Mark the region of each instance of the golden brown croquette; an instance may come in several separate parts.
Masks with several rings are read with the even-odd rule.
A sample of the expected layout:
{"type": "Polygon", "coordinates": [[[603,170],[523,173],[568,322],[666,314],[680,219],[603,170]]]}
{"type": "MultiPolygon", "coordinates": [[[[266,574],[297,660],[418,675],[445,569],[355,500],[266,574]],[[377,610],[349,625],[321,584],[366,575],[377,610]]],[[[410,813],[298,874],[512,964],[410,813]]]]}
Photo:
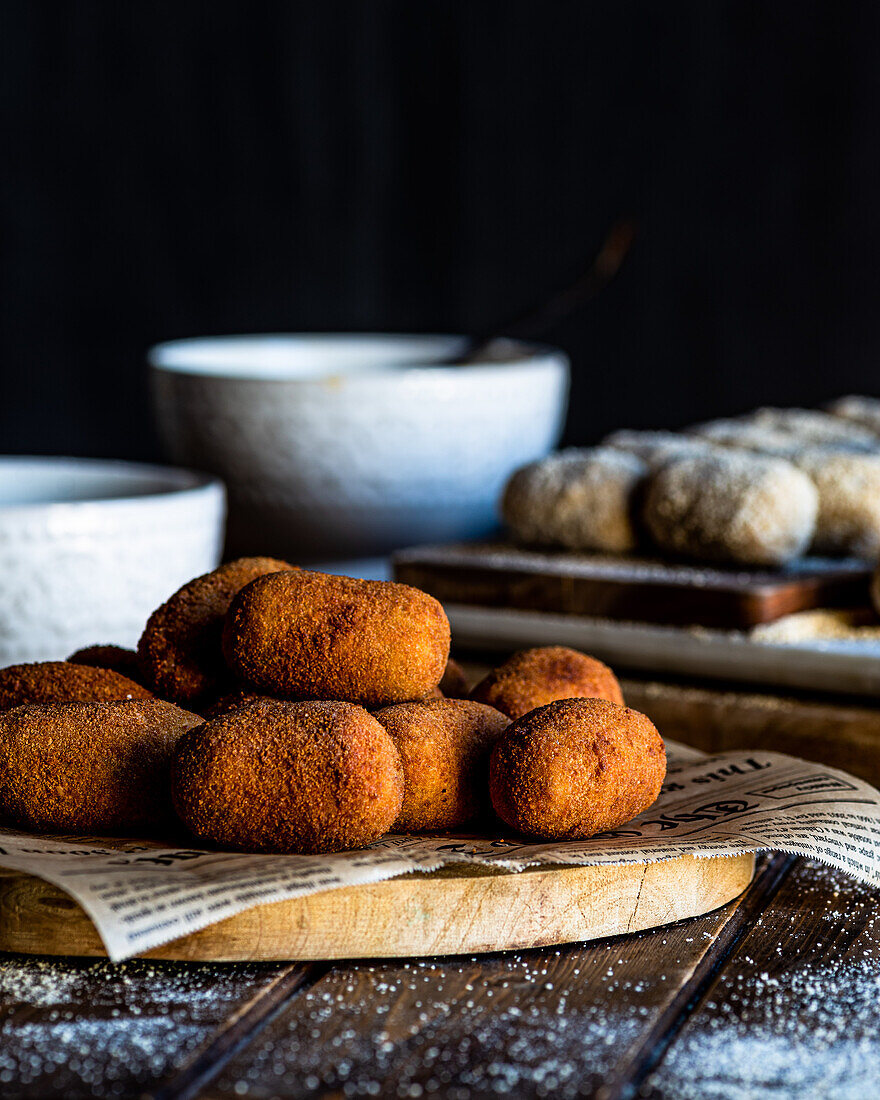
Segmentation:
{"type": "Polygon", "coordinates": [[[432,597],[407,585],[301,571],[262,577],[243,588],[231,606],[224,629],[224,651],[231,671],[256,691],[288,698],[337,699],[375,707],[422,698],[438,685],[447,663],[450,637],[449,624],[441,605],[432,597]]]}
{"type": "Polygon", "coordinates": [[[384,727],[362,708],[345,702],[287,702],[263,700],[217,718],[190,732],[177,745],[172,768],[173,803],[182,821],[195,836],[226,848],[257,852],[318,853],[360,848],[378,839],[389,829],[400,811],[404,786],[400,756],[384,727]]]}
{"type": "Polygon", "coordinates": [[[147,682],[159,695],[185,705],[198,706],[222,689],[227,676],[220,645],[223,621],[232,600],[242,587],[262,575],[296,568],[286,562],[264,557],[250,557],[234,560],[187,583],[150,616],[138,645],[138,654],[147,682]]]}
{"type": "Polygon", "coordinates": [[[488,759],[492,746],[509,723],[507,717],[491,707],[467,700],[443,699],[427,702],[402,703],[380,710],[375,717],[389,732],[399,752],[403,767],[405,788],[402,808],[394,826],[395,831],[407,832],[453,828],[468,821],[489,808],[488,789],[488,759]]]}
{"type": "Polygon", "coordinates": [[[473,690],[471,698],[497,708],[513,720],[536,708],[557,700],[578,697],[601,698],[620,704],[624,702],[619,683],[611,669],[596,659],[567,647],[553,646],[532,648],[516,652],[508,660],[488,674],[473,690]]]}
{"type": "Polygon", "coordinates": [[[48,704],[136,699],[152,699],[153,695],[148,689],[113,670],[60,661],[13,665],[0,670],[0,712],[25,704],[48,704]]]}
{"type": "Polygon", "coordinates": [[[110,644],[89,646],[78,650],[67,658],[68,663],[113,670],[140,684],[142,676],[137,655],[134,650],[110,644]]]}
{"type": "Polygon", "coordinates": [[[658,797],[666,770],[665,748],[659,733],[647,717],[631,709],[600,699],[571,699],[554,702],[530,712],[509,726],[496,743],[490,759],[490,794],[495,811],[506,824],[528,835],[552,839],[582,839],[626,823],[650,806],[658,797]]]}
{"type": "Polygon", "coordinates": [[[204,712],[206,719],[211,720],[232,711],[251,704],[265,700],[274,701],[274,697],[256,693],[246,688],[239,688],[218,697],[204,712]]]}
{"type": "Polygon", "coordinates": [[[439,689],[443,697],[459,699],[468,699],[468,688],[467,681],[464,671],[459,663],[450,657],[447,662],[446,668],[439,685],[439,689]]]}
{"type": "Polygon", "coordinates": [[[170,798],[169,764],[172,750],[180,735],[203,720],[164,701],[154,699],[116,702],[81,702],[52,705],[25,705],[0,714],[0,815],[22,827],[35,830],[86,834],[129,833],[161,827],[174,820],[170,798]]]}

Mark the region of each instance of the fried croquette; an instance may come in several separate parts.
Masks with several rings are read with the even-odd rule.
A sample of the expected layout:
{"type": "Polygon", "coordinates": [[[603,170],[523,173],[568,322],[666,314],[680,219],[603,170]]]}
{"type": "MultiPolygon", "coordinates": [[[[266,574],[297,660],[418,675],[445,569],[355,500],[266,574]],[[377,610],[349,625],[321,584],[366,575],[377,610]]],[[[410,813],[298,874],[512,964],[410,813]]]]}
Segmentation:
{"type": "Polygon", "coordinates": [[[203,712],[206,719],[210,720],[248,705],[265,700],[274,701],[274,697],[256,693],[246,688],[239,688],[220,696],[209,706],[203,712]]]}
{"type": "Polygon", "coordinates": [[[299,570],[262,577],[245,586],[232,603],[224,629],[223,642],[227,663],[235,675],[258,692],[289,698],[335,699],[375,707],[422,698],[437,686],[446,666],[450,641],[449,623],[440,604],[432,596],[404,584],[362,580],[299,570]]]}
{"type": "Polygon", "coordinates": [[[175,809],[188,829],[196,836],[225,848],[257,852],[322,853],[365,847],[388,831],[400,812],[404,788],[403,770],[397,749],[384,727],[361,707],[346,702],[286,702],[265,700],[226,714],[191,731],[177,744],[172,767],[172,787],[175,809]]]}
{"type": "Polygon", "coordinates": [[[462,699],[443,699],[426,702],[403,703],[380,710],[375,716],[391,735],[402,760],[405,787],[402,807],[394,826],[395,831],[408,832],[455,828],[488,809],[488,759],[492,746],[509,723],[508,718],[490,706],[462,699]]]}
{"type": "Polygon", "coordinates": [[[701,561],[752,565],[781,565],[805,552],[814,535],[818,505],[817,491],[809,477],[790,463],[780,458],[718,448],[716,453],[670,460],[651,475],[645,496],[643,517],[648,531],[658,547],[670,553],[701,561]]]}
{"type": "Polygon", "coordinates": [[[112,702],[80,702],[52,705],[24,705],[0,714],[0,815],[27,829],[85,834],[128,833],[161,827],[174,820],[170,798],[169,768],[172,749],[180,736],[203,720],[161,699],[112,702]]]}
{"type": "Polygon", "coordinates": [[[649,807],[658,797],[666,770],[665,748],[659,733],[647,717],[631,709],[600,699],[571,699],[554,702],[530,712],[511,725],[496,742],[490,758],[490,795],[495,811],[505,823],[524,834],[551,839],[581,839],[621,826],[649,807]]]}
{"type": "Polygon", "coordinates": [[[76,651],[67,658],[68,663],[113,670],[140,684],[142,676],[136,651],[115,645],[107,644],[89,646],[76,651]]]}
{"type": "Polygon", "coordinates": [[[262,575],[296,568],[285,562],[265,557],[248,557],[230,562],[185,584],[150,616],[138,645],[138,655],[147,682],[158,695],[182,704],[197,707],[221,691],[227,677],[220,642],[224,618],[234,597],[247,584],[262,575]]]}
{"type": "Polygon", "coordinates": [[[607,447],[565,450],[525,466],[515,472],[506,485],[501,502],[501,514],[514,536],[526,544],[553,545],[575,550],[625,552],[634,549],[639,539],[634,523],[634,505],[648,467],[633,454],[607,447]]]}
{"type": "Polygon", "coordinates": [[[489,705],[515,720],[535,708],[557,700],[578,697],[599,698],[620,704],[624,702],[619,683],[611,669],[596,659],[566,647],[555,646],[532,648],[516,652],[506,661],[487,675],[472,691],[471,699],[489,705]]]}
{"type": "Polygon", "coordinates": [[[468,688],[467,681],[464,671],[459,663],[450,657],[447,662],[446,668],[439,684],[440,697],[444,697],[456,699],[464,699],[468,697],[468,688]]]}
{"type": "Polygon", "coordinates": [[[62,661],[53,661],[13,665],[0,670],[0,712],[25,704],[48,704],[128,700],[137,699],[143,700],[155,698],[148,689],[115,671],[62,661]]]}

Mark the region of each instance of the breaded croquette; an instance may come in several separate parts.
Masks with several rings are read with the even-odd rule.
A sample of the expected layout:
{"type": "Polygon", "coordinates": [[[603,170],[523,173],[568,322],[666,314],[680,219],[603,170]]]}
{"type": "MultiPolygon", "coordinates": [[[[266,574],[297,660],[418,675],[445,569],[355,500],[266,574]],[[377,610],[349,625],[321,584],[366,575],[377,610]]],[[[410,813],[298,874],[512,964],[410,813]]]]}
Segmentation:
{"type": "Polygon", "coordinates": [[[470,698],[493,707],[515,720],[535,708],[557,700],[578,697],[601,698],[620,704],[624,702],[619,683],[611,669],[596,659],[567,647],[554,646],[532,648],[516,652],[506,661],[487,675],[472,691],[470,698]]]}
{"type": "Polygon", "coordinates": [[[464,671],[459,663],[450,657],[447,662],[446,668],[439,684],[440,697],[444,697],[456,699],[464,699],[468,697],[468,690],[467,681],[464,671]]]}
{"type": "Polygon", "coordinates": [[[224,654],[234,675],[258,692],[289,698],[337,699],[375,707],[422,698],[437,686],[446,666],[450,641],[449,623],[441,605],[432,597],[408,585],[299,571],[264,576],[245,586],[232,603],[223,634],[224,654]]]}
{"type": "Polygon", "coordinates": [[[877,436],[878,447],[880,447],[880,398],[860,395],[851,395],[838,398],[828,404],[825,409],[834,416],[850,421],[863,428],[867,429],[877,436]]]}
{"type": "Polygon", "coordinates": [[[492,707],[462,699],[442,699],[428,702],[403,703],[380,710],[375,716],[391,735],[402,760],[405,786],[403,804],[393,829],[405,832],[455,828],[488,809],[488,758],[492,747],[510,720],[492,707]]]}
{"type": "Polygon", "coordinates": [[[808,476],[784,459],[717,447],[714,453],[670,460],[650,476],[644,502],[643,519],[655,544],[669,553],[701,561],[754,565],[781,565],[802,554],[810,544],[815,531],[818,502],[816,489],[808,476]]]}
{"type": "Polygon", "coordinates": [[[137,653],[133,650],[110,644],[87,646],[78,650],[66,659],[70,663],[112,670],[140,683],[142,675],[139,664],[137,653]]]}
{"type": "Polygon", "coordinates": [[[13,665],[0,670],[0,712],[25,704],[47,704],[147,699],[155,697],[148,689],[115,671],[62,661],[53,661],[13,665]]]}
{"type": "Polygon", "coordinates": [[[256,693],[246,688],[240,688],[220,696],[204,711],[205,719],[211,720],[232,711],[251,704],[265,700],[274,701],[274,697],[256,693]]]}
{"type": "Polygon", "coordinates": [[[148,700],[20,706],[0,714],[0,815],[21,827],[42,831],[82,833],[128,833],[162,827],[173,821],[169,779],[170,755],[179,737],[203,719],[162,700],[148,700]]]}
{"type": "Polygon", "coordinates": [[[496,813],[507,824],[525,834],[552,839],[580,839],[618,827],[640,814],[657,799],[666,771],[665,747],[657,730],[646,716],[629,708],[600,699],[569,699],[548,704],[523,716],[503,733],[493,749],[490,762],[490,795],[496,813]]]}
{"type": "Polygon", "coordinates": [[[296,568],[286,562],[264,557],[248,557],[230,562],[185,584],[150,616],[138,645],[138,656],[147,681],[157,694],[185,705],[198,706],[221,690],[227,677],[220,645],[223,621],[232,600],[242,587],[262,575],[296,568]]]}
{"type": "Polygon", "coordinates": [[[638,533],[634,524],[636,502],[648,468],[637,456],[608,447],[565,450],[524,466],[514,473],[505,487],[501,503],[501,514],[514,536],[522,543],[565,547],[574,550],[625,552],[633,550],[638,543],[638,533]]]}
{"type": "Polygon", "coordinates": [[[363,847],[386,833],[400,812],[404,789],[403,772],[398,752],[385,728],[363,708],[349,703],[316,701],[295,703],[263,700],[202,725],[182,738],[175,752],[172,770],[173,801],[180,818],[194,835],[225,848],[259,852],[324,853],[363,847]]]}

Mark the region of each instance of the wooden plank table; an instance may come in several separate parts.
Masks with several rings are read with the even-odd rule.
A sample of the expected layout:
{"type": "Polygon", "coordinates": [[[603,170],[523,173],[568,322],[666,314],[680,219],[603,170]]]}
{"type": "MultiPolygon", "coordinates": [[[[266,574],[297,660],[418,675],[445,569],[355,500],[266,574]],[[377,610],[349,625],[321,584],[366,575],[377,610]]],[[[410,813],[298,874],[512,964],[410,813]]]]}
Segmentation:
{"type": "Polygon", "coordinates": [[[716,912],[658,930],[581,945],[472,957],[298,965],[124,963],[0,956],[0,1094],[4,1097],[224,1097],[388,1096],[397,1097],[567,1096],[680,1098],[797,1097],[868,1097],[880,1092],[880,894],[816,863],[778,856],[764,858],[757,879],[743,897],[716,912]]]}

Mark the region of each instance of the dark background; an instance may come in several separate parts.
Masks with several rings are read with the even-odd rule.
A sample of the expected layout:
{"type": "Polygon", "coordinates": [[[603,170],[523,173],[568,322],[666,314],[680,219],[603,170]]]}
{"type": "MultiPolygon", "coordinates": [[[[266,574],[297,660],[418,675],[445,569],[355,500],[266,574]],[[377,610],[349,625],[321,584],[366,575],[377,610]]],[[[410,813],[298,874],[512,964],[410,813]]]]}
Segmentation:
{"type": "Polygon", "coordinates": [[[52,2],[7,0],[0,8],[2,145],[0,287],[0,450],[141,457],[154,455],[143,365],[143,350],[158,339],[201,334],[297,330],[463,331],[490,327],[547,296],[588,264],[616,218],[634,216],[639,237],[617,279],[578,314],[546,335],[572,355],[575,378],[567,440],[582,443],[618,426],[671,426],[764,403],[812,403],[844,391],[880,392],[880,177],[880,5],[836,3],[457,0],[363,0],[359,2],[52,2]]]}

